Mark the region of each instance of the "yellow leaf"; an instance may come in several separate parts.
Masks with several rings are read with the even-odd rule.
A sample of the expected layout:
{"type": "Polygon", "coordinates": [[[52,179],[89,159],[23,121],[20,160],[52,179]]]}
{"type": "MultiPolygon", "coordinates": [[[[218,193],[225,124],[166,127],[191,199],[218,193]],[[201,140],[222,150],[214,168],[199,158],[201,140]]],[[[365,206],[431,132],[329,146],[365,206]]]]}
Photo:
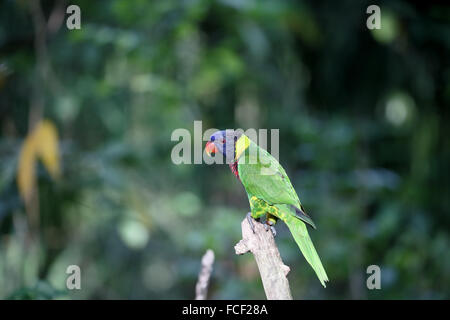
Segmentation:
{"type": "Polygon", "coordinates": [[[33,135],[29,135],[24,142],[20,153],[19,160],[17,180],[19,191],[23,199],[27,202],[30,197],[35,183],[35,168],[36,148],[35,144],[33,140],[33,135]]]}
{"type": "Polygon", "coordinates": [[[41,159],[45,167],[53,178],[57,178],[60,173],[60,159],[58,143],[58,135],[55,127],[49,120],[42,120],[26,138],[24,142],[20,153],[17,177],[17,181],[20,194],[25,201],[28,201],[32,193],[35,183],[35,167],[37,156],[41,159]]]}
{"type": "Polygon", "coordinates": [[[50,121],[44,119],[41,123],[37,131],[36,130],[37,150],[38,156],[40,157],[44,165],[54,179],[58,177],[60,172],[60,166],[59,168],[60,161],[59,157],[58,136],[56,128],[50,121]]]}

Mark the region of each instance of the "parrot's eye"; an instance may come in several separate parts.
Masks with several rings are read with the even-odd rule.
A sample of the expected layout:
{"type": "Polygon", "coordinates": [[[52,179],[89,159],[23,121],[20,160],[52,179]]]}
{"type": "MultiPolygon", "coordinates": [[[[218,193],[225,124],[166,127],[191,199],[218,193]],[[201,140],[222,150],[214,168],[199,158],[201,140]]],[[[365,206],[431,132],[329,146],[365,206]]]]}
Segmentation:
{"type": "Polygon", "coordinates": [[[215,136],[212,136],[211,138],[211,142],[214,142],[215,140],[215,136]]]}
{"type": "Polygon", "coordinates": [[[226,143],[225,142],[225,139],[223,139],[219,142],[222,144],[226,143]]]}

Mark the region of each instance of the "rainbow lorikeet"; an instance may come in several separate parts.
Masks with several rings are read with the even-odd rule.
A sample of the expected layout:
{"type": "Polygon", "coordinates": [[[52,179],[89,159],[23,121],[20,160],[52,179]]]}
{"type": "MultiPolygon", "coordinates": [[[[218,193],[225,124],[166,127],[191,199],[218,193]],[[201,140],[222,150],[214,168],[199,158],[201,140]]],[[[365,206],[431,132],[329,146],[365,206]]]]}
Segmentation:
{"type": "MultiPolygon", "coordinates": [[[[329,280],[319,257],[309,236],[306,224],[316,229],[314,222],[306,213],[285,171],[275,158],[240,131],[228,130],[223,130],[213,133],[206,145],[205,150],[208,155],[223,156],[234,174],[242,183],[247,193],[251,210],[250,216],[256,220],[266,216],[266,230],[271,230],[276,235],[274,226],[278,219],[286,223],[296,242],[307,261],[314,270],[322,285],[326,287],[325,282],[329,280]]],[[[251,217],[247,216],[250,224],[253,229],[253,223],[251,217]]]]}

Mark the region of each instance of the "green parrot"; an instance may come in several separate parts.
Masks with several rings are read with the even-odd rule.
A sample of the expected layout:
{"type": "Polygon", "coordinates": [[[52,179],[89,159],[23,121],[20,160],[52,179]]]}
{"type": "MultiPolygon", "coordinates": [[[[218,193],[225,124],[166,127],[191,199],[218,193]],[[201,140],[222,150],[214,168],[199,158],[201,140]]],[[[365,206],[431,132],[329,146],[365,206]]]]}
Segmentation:
{"type": "Polygon", "coordinates": [[[253,228],[253,223],[251,217],[257,220],[265,216],[266,220],[265,224],[266,230],[270,229],[275,237],[276,233],[274,227],[278,219],[286,223],[296,242],[307,261],[314,270],[322,285],[326,287],[325,283],[328,279],[327,275],[308,233],[306,223],[315,229],[315,225],[311,218],[306,214],[297,194],[283,168],[276,159],[265,150],[261,148],[244,134],[237,130],[221,130],[212,134],[205,147],[205,152],[210,156],[214,154],[214,157],[222,156],[221,160],[225,159],[234,175],[240,180],[246,191],[249,200],[251,211],[247,217],[251,227],[253,228]]]}

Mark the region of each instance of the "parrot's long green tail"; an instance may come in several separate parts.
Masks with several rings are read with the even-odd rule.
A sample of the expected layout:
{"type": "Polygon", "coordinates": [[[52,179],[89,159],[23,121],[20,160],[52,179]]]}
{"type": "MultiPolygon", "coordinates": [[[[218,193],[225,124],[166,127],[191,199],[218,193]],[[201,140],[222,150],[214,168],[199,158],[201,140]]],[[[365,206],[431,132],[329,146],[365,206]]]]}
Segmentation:
{"type": "Polygon", "coordinates": [[[306,225],[299,219],[293,216],[287,216],[285,222],[288,227],[306,260],[311,265],[320,281],[323,286],[326,287],[325,283],[328,279],[327,275],[319,257],[312,242],[308,233],[306,225]]]}

